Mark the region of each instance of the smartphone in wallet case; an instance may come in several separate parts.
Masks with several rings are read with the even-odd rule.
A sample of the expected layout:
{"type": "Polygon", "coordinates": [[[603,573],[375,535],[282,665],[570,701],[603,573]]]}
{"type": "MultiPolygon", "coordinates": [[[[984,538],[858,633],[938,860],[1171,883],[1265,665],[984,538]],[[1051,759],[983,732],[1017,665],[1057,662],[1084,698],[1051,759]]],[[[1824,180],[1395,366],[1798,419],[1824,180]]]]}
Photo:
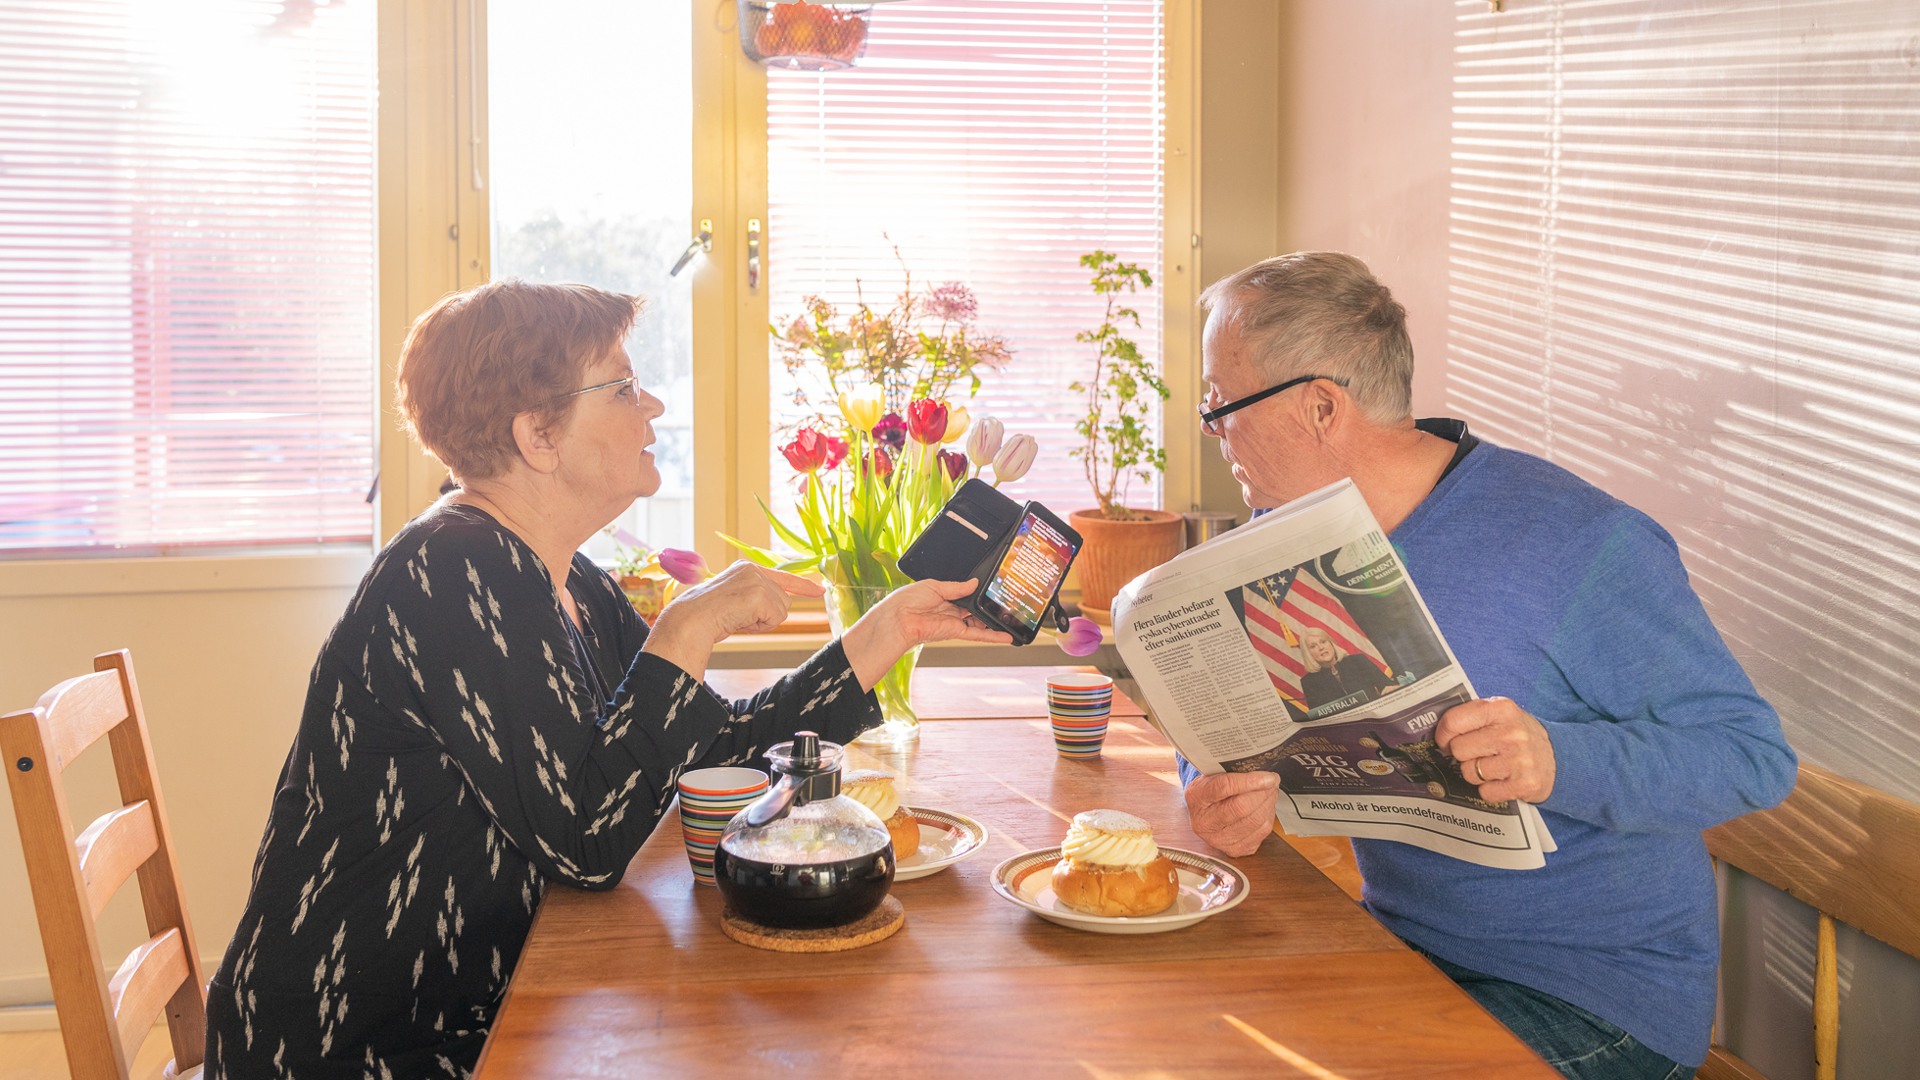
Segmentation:
{"type": "Polygon", "coordinates": [[[913,579],[976,580],[981,583],[971,595],[957,602],[991,625],[1008,632],[1017,644],[1029,644],[1048,615],[1055,614],[1055,625],[1064,624],[1055,605],[1058,590],[1083,541],[1077,532],[1037,502],[1017,503],[977,478],[964,484],[898,561],[900,569],[913,579]]]}

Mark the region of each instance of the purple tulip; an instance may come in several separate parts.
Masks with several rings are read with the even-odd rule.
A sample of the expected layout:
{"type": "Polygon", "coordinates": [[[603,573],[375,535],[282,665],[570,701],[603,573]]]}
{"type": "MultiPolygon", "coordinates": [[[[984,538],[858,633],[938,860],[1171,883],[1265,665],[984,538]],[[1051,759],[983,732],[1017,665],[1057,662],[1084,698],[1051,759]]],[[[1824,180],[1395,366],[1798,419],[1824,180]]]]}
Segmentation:
{"type": "Polygon", "coordinates": [[[698,584],[710,577],[711,573],[704,558],[696,552],[682,549],[664,548],[658,554],[659,563],[662,569],[677,581],[686,585],[698,584]]]}
{"type": "Polygon", "coordinates": [[[908,431],[908,424],[898,413],[888,412],[878,422],[870,432],[877,442],[895,452],[901,451],[907,439],[908,431]]]}
{"type": "Polygon", "coordinates": [[[941,450],[938,454],[938,459],[944,467],[949,479],[957,481],[969,470],[969,459],[965,454],[953,451],[941,450]]]}
{"type": "Polygon", "coordinates": [[[1099,625],[1091,620],[1083,617],[1075,617],[1069,620],[1068,629],[1065,633],[1057,636],[1057,641],[1062,651],[1073,656],[1085,656],[1093,654],[1102,644],[1103,634],[1099,625]]]}

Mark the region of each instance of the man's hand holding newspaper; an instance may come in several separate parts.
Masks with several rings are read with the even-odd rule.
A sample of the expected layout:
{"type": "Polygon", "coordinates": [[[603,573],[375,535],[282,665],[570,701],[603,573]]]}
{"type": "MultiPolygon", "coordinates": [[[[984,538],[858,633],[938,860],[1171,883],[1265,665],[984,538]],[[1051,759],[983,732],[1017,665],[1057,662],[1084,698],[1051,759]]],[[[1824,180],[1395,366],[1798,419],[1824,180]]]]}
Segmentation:
{"type": "Polygon", "coordinates": [[[1270,772],[1237,773],[1228,772],[1203,776],[1187,786],[1185,794],[1191,821],[1196,833],[1228,855],[1241,856],[1253,854],[1271,832],[1278,795],[1278,775],[1270,772]]]}
{"type": "Polygon", "coordinates": [[[1451,709],[1434,729],[1437,746],[1460,763],[1463,773],[1478,785],[1481,798],[1496,801],[1517,799],[1533,803],[1544,801],[1551,793],[1555,778],[1554,757],[1548,735],[1539,721],[1506,697],[1492,697],[1467,702],[1451,709]]]}

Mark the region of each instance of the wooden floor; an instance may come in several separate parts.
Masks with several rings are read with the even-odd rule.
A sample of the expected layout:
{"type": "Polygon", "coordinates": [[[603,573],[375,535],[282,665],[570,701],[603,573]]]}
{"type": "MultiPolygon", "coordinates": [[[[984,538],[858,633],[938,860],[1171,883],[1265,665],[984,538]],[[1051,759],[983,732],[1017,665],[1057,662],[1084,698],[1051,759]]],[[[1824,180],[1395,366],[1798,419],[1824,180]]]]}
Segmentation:
{"type": "MultiPolygon", "coordinates": [[[[69,1080],[70,1076],[59,1032],[55,1030],[19,1033],[0,1033],[0,1080],[69,1080]]],[[[158,1080],[166,1063],[172,1057],[164,1026],[156,1026],[136,1057],[132,1074],[135,1080],[158,1080]]]]}

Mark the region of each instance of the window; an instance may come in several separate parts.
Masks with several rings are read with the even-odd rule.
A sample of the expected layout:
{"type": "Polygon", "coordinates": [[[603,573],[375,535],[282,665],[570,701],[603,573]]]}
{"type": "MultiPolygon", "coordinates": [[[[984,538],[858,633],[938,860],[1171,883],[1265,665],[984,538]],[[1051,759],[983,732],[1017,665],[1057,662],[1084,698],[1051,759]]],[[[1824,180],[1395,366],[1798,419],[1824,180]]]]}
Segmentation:
{"type": "MultiPolygon", "coordinates": [[[[755,497],[785,510],[791,472],[768,430],[799,421],[786,373],[767,345],[767,323],[793,317],[811,293],[848,305],[858,290],[884,306],[902,285],[894,245],[921,287],[962,280],[980,296],[982,328],[1010,338],[1015,361],[990,377],[972,407],[1042,439],[1043,455],[1017,492],[1068,509],[1092,503],[1078,462],[1068,455],[1078,405],[1066,385],[1091,371],[1090,353],[1072,338],[1101,317],[1077,256],[1100,247],[1160,270],[1163,214],[1164,44],[1161,0],[1066,0],[1041,6],[1019,0],[921,1],[875,8],[865,55],[854,68],[823,75],[754,67],[742,57],[732,3],[686,12],[591,0],[558,11],[522,0],[489,4],[486,32],[491,275],[576,280],[646,294],[652,307],[630,342],[637,369],[669,407],[660,425],[664,487],[619,522],[650,546],[698,546],[712,558],[732,557],[716,533],[763,541],[767,531],[755,497]],[[712,222],[711,246],[671,278],[666,273],[704,221],[712,222]],[[762,273],[750,278],[748,253],[757,241],[762,273]]],[[[1158,357],[1162,301],[1157,292],[1136,297],[1144,323],[1135,339],[1158,357]]],[[[1156,484],[1134,485],[1134,502],[1157,502],[1156,484]]],[[[596,539],[587,550],[604,558],[610,545],[596,539]]]]}
{"type": "MultiPolygon", "coordinates": [[[[654,426],[662,489],[637,504],[616,523],[651,547],[692,547],[695,480],[691,273],[668,274],[689,239],[685,213],[692,200],[691,8],[678,4],[636,4],[628,0],[573,0],[559,6],[539,0],[492,0],[488,5],[488,127],[493,277],[578,282],[646,297],[649,303],[626,342],[637,375],[667,409],[654,426]]],[[[598,536],[586,548],[595,557],[611,557],[612,541],[598,536]]]]}
{"type": "Polygon", "coordinates": [[[373,530],[367,495],[374,468],[373,4],[199,0],[96,0],[86,3],[0,0],[0,556],[163,553],[221,548],[368,542],[373,530]]]}
{"type": "MultiPolygon", "coordinates": [[[[972,287],[980,302],[980,327],[1008,338],[1015,359],[986,379],[970,410],[1037,436],[1044,450],[1031,474],[1008,489],[1066,511],[1094,503],[1079,462],[1068,455],[1084,402],[1066,387],[1092,373],[1091,354],[1073,335],[1099,323],[1103,307],[1092,293],[1078,255],[1101,248],[1160,273],[1163,229],[1163,26],[1160,0],[966,0],[876,7],[865,57],[851,70],[820,74],[768,71],[769,307],[775,323],[794,317],[809,294],[824,296],[847,312],[860,296],[883,311],[902,287],[902,259],[919,290],[953,279],[972,287]]],[[[1134,298],[1143,324],[1135,338],[1152,356],[1162,355],[1158,289],[1134,298]]],[[[775,358],[771,398],[789,425],[804,417],[791,403],[796,384],[775,358]]],[[[1134,483],[1130,502],[1158,506],[1157,485],[1134,483]]],[[[770,476],[792,476],[775,439],[770,476]]],[[[775,482],[775,500],[791,503],[791,486],[775,482]]]]}

